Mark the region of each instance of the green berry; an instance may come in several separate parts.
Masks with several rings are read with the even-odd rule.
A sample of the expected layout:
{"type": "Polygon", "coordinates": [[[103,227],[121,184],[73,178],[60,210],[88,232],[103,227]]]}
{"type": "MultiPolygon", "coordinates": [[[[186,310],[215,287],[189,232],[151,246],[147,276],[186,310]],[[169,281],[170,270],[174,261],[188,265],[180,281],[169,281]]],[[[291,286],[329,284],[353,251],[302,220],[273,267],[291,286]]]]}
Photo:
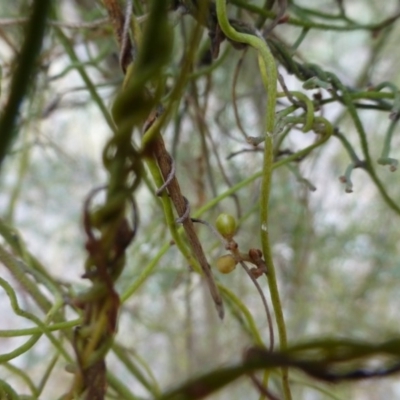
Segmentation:
{"type": "Polygon", "coordinates": [[[226,239],[232,239],[232,238],[236,232],[237,226],[236,220],[232,215],[224,213],[221,213],[218,217],[216,221],[216,227],[219,233],[226,239]]]}
{"type": "Polygon", "coordinates": [[[219,272],[224,273],[222,274],[227,274],[233,271],[236,267],[237,262],[231,254],[227,254],[220,257],[216,260],[216,266],[219,272]]]}

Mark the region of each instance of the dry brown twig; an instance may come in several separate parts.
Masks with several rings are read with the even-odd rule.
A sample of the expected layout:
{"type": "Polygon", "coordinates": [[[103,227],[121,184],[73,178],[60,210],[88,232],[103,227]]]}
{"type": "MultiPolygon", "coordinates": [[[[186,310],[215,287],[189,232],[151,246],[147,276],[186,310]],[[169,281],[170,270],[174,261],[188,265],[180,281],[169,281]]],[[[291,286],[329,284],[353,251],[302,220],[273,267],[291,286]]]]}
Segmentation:
{"type": "MultiPolygon", "coordinates": [[[[193,254],[202,269],[205,278],[219,315],[221,319],[224,317],[224,311],[222,299],[216,284],[209,264],[203,250],[202,246],[195,230],[193,222],[190,218],[189,205],[186,199],[182,194],[180,186],[175,174],[174,164],[172,158],[166,148],[163,140],[161,134],[158,134],[148,147],[156,160],[165,183],[166,188],[179,217],[177,221],[182,223],[184,229],[193,254]]],[[[144,131],[148,130],[158,117],[155,115],[150,118],[149,122],[145,124],[144,131]]]]}

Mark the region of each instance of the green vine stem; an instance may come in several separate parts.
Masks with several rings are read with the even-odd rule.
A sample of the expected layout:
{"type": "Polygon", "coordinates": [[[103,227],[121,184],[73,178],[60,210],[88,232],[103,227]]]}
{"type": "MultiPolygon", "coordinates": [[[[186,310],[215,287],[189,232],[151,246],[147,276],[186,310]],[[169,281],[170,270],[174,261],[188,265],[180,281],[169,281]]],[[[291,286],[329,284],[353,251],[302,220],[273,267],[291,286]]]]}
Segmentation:
{"type": "MultiPolygon", "coordinates": [[[[377,92],[357,92],[345,86],[335,74],[323,70],[315,64],[301,64],[295,61],[290,53],[280,44],[276,41],[271,40],[269,43],[274,54],[281,62],[290,73],[294,73],[300,80],[308,82],[312,78],[317,77],[319,81],[325,82],[331,85],[332,98],[328,101],[339,101],[345,105],[359,136],[361,147],[364,157],[363,161],[365,165],[363,167],[370,176],[384,200],[393,211],[400,215],[400,207],[389,195],[383,184],[376,174],[369,151],[369,147],[366,132],[357,112],[356,104],[354,102],[355,98],[377,99],[377,104],[372,106],[372,108],[381,109],[388,111],[393,111],[393,104],[382,103],[380,99],[396,99],[395,93],[377,92]]],[[[360,105],[360,107],[368,107],[368,105],[360,105]]]]}
{"type": "MultiPolygon", "coordinates": [[[[312,21],[308,16],[302,19],[291,16],[286,17],[284,23],[291,25],[310,29],[314,29],[328,31],[341,31],[345,32],[347,31],[364,30],[377,31],[393,24],[400,16],[397,14],[382,21],[377,23],[367,24],[356,23],[345,18],[341,15],[335,16],[332,18],[332,16],[327,14],[322,14],[324,16],[328,19],[343,19],[348,23],[341,25],[316,22],[312,21]]],[[[245,0],[231,0],[231,3],[239,7],[264,17],[272,19],[275,19],[277,15],[276,13],[262,8],[250,3],[245,0]]],[[[299,9],[299,6],[292,6],[293,10],[299,9]]],[[[318,16],[318,17],[322,17],[320,12],[318,16]]]]}
{"type": "Polygon", "coordinates": [[[262,338],[252,315],[246,306],[239,297],[237,297],[231,290],[220,284],[218,286],[225,299],[227,299],[240,311],[242,315],[245,319],[249,330],[253,337],[254,343],[261,346],[264,346],[264,342],[262,338]]]}
{"type": "Polygon", "coordinates": [[[94,102],[96,103],[104,117],[111,130],[115,132],[115,124],[109,112],[102,99],[98,93],[95,86],[92,81],[85,69],[84,65],[79,59],[75,51],[73,46],[70,42],[66,35],[63,33],[62,29],[56,26],[54,29],[57,36],[71,60],[75,66],[91,96],[94,102]]]}
{"type": "Polygon", "coordinates": [[[384,145],[380,156],[378,160],[376,161],[381,165],[389,165],[390,170],[393,172],[397,170],[398,164],[398,160],[390,157],[389,156],[390,151],[391,147],[391,142],[395,129],[398,124],[398,118],[396,117],[395,119],[391,121],[388,128],[385,136],[384,145]]]}
{"type": "MultiPolygon", "coordinates": [[[[13,337],[28,336],[41,333],[44,331],[38,327],[33,328],[18,329],[4,330],[0,330],[0,337],[13,337]]],[[[73,320],[57,323],[52,324],[47,326],[46,328],[48,332],[67,330],[71,329],[76,326],[81,322],[81,319],[75,319],[73,320]]]]}
{"type": "Polygon", "coordinates": [[[43,375],[42,376],[38,385],[38,389],[39,395],[41,394],[51,374],[51,373],[56,365],[56,364],[59,359],[59,354],[56,353],[52,358],[49,363],[43,375]]]}
{"type": "Polygon", "coordinates": [[[386,203],[398,214],[400,214],[400,206],[390,197],[382,183],[378,177],[375,170],[373,166],[372,160],[369,151],[369,147],[364,127],[359,117],[356,109],[354,105],[351,97],[347,89],[335,75],[331,73],[328,73],[328,76],[331,81],[338,89],[342,91],[343,98],[356,129],[359,135],[362,150],[364,155],[365,161],[365,168],[374,182],[386,203]]]}
{"type": "MultiPolygon", "coordinates": [[[[269,239],[268,220],[269,198],[271,187],[271,181],[273,161],[273,136],[275,125],[275,112],[277,92],[277,83],[278,79],[275,61],[266,43],[262,38],[253,35],[237,32],[230,24],[227,15],[225,0],[217,0],[216,4],[218,20],[222,30],[227,37],[233,41],[247,44],[254,48],[258,51],[261,74],[268,95],[266,115],[266,125],[263,168],[262,175],[260,209],[261,241],[264,258],[266,262],[268,270],[268,280],[272,304],[273,304],[278,329],[280,344],[280,348],[283,350],[287,348],[287,336],[283,313],[269,239]]],[[[288,379],[288,369],[282,368],[282,385],[285,398],[287,400],[291,399],[291,394],[288,379]]]]}
{"type": "Polygon", "coordinates": [[[34,71],[36,67],[35,62],[41,48],[45,30],[46,21],[52,2],[49,0],[35,0],[32,4],[32,15],[26,28],[24,42],[16,63],[16,69],[12,81],[10,94],[6,105],[3,112],[0,117],[0,130],[1,134],[0,149],[0,167],[17,132],[14,128],[15,121],[17,117],[20,107],[31,82],[34,71]]]}
{"type": "Polygon", "coordinates": [[[10,363],[8,362],[4,362],[6,363],[2,363],[2,366],[10,372],[16,376],[17,376],[24,382],[31,392],[32,396],[36,398],[38,398],[40,393],[39,389],[37,388],[32,380],[27,373],[23,370],[16,367],[10,363]]]}
{"type": "MultiPolygon", "coordinates": [[[[71,361],[70,357],[59,341],[52,334],[47,328],[46,323],[49,323],[52,319],[54,315],[63,304],[55,303],[47,315],[44,323],[36,316],[28,312],[21,309],[18,303],[16,295],[10,284],[2,278],[0,278],[0,286],[4,289],[8,296],[14,313],[35,323],[41,330],[41,332],[33,334],[27,342],[18,348],[8,353],[0,355],[0,363],[8,361],[19,356],[25,352],[35,344],[39,340],[43,333],[47,336],[60,354],[62,354],[67,361],[71,361]]],[[[0,260],[4,263],[4,257],[0,260]]]]}
{"type": "MultiPolygon", "coordinates": [[[[164,191],[160,196],[167,225],[170,231],[172,237],[179,250],[186,259],[189,265],[193,266],[197,273],[200,273],[201,269],[196,261],[191,254],[189,250],[183,241],[181,236],[178,232],[176,223],[170,198],[164,191]]],[[[159,187],[163,186],[164,181],[161,174],[156,162],[153,158],[147,158],[146,161],[147,166],[153,178],[155,184],[159,187]]]]}
{"type": "Polygon", "coordinates": [[[20,400],[20,397],[9,384],[2,380],[0,380],[0,398],[10,400],[20,400]]]}
{"type": "Polygon", "coordinates": [[[155,397],[159,396],[161,392],[158,384],[150,369],[143,360],[139,359],[138,355],[134,354],[137,360],[135,363],[132,359],[132,350],[131,352],[122,346],[115,344],[113,346],[113,351],[114,353],[127,369],[142,385],[146,389],[148,390],[151,395],[155,397]],[[148,376],[147,378],[143,372],[143,368],[148,376]]]}

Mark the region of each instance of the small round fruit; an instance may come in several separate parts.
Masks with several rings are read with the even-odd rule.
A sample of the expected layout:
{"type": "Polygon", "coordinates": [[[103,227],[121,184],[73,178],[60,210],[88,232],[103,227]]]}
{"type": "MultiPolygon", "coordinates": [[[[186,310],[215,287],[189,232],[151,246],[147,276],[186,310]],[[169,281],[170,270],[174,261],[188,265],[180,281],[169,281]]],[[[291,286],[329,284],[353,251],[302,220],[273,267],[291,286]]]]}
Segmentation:
{"type": "Polygon", "coordinates": [[[232,238],[236,232],[237,226],[236,220],[232,215],[225,213],[221,213],[216,220],[216,227],[219,233],[226,239],[232,239],[232,238]]]}
{"type": "Polygon", "coordinates": [[[237,262],[231,254],[227,254],[220,257],[216,260],[216,266],[219,272],[226,274],[227,274],[233,271],[236,267],[237,262]]]}

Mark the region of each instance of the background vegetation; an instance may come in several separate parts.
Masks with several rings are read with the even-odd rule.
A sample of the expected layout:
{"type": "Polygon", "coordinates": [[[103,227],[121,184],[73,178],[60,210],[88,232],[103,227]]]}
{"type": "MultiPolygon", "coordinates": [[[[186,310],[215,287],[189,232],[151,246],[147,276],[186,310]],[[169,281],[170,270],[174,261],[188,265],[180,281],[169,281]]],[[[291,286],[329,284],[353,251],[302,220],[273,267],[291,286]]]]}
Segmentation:
{"type": "Polygon", "coordinates": [[[0,398],[15,399],[190,399],[205,398],[338,399],[397,398],[400,388],[391,375],[400,369],[400,337],[398,328],[399,276],[398,220],[400,211],[397,159],[399,152],[398,124],[400,105],[398,64],[399,2],[394,0],[278,0],[228,1],[229,24],[242,34],[243,41],[225,31],[223,2],[199,1],[127,1],[64,0],[59,2],[17,0],[0,6],[1,113],[0,118],[1,289],[0,398]],[[220,212],[232,214],[239,225],[234,237],[219,238],[212,229],[220,212]],[[216,267],[221,256],[232,253],[239,265],[229,274],[221,274],[216,267]],[[275,108],[273,69],[269,48],[280,74],[275,108]],[[195,241],[201,244],[214,277],[203,278],[207,266],[195,241]],[[211,227],[187,219],[185,197],[190,205],[190,215],[211,227]],[[271,107],[276,111],[273,130],[271,126],[271,107]],[[273,168],[270,195],[267,185],[273,168]],[[165,180],[168,186],[157,191],[165,180]]]}

